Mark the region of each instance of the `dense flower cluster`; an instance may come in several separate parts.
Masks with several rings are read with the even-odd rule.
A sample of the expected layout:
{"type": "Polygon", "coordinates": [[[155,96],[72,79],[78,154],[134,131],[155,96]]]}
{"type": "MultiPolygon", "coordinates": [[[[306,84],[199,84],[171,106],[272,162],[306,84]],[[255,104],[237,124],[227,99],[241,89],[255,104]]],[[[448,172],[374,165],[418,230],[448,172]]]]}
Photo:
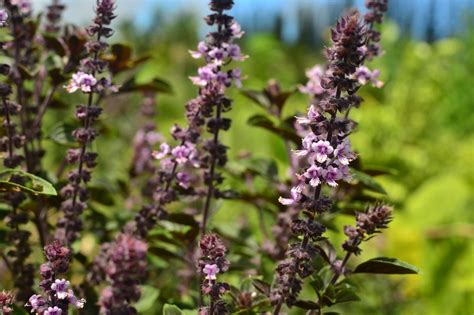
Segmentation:
{"type": "MultiPolygon", "coordinates": [[[[379,42],[381,37],[380,32],[374,29],[375,24],[379,24],[383,22],[384,15],[388,9],[388,0],[366,0],[365,4],[368,11],[364,16],[364,19],[367,25],[367,37],[365,45],[360,48],[364,54],[364,58],[369,61],[382,54],[382,50],[379,42]]],[[[384,83],[378,79],[380,75],[380,71],[376,69],[372,71],[367,66],[360,66],[356,71],[353,76],[362,86],[370,83],[377,88],[383,88],[384,83]]]]}
{"type": "Polygon", "coordinates": [[[360,254],[361,250],[359,246],[366,238],[366,237],[380,232],[380,230],[386,228],[391,220],[392,210],[390,207],[382,204],[378,204],[369,208],[365,213],[356,213],[356,226],[345,226],[344,231],[345,234],[348,238],[342,246],[345,251],[356,255],[360,254]]]}
{"type": "Polygon", "coordinates": [[[141,292],[138,286],[144,278],[146,273],[146,262],[147,244],[140,240],[129,234],[120,234],[115,241],[107,247],[106,259],[101,261],[103,270],[106,275],[106,279],[110,284],[101,293],[99,304],[101,308],[101,314],[105,314],[112,315],[117,314],[130,315],[138,313],[131,304],[139,300],[141,292]]]}
{"type": "Polygon", "coordinates": [[[388,9],[388,0],[366,0],[366,6],[369,11],[365,14],[364,18],[369,27],[367,34],[367,44],[365,48],[366,52],[366,57],[369,61],[380,55],[382,51],[379,43],[381,36],[380,32],[374,29],[374,24],[382,24],[384,16],[388,9]]]}
{"type": "Polygon", "coordinates": [[[14,302],[14,297],[13,293],[9,292],[2,291],[1,293],[0,291],[0,313],[3,315],[11,315],[13,311],[12,305],[14,302]]]}
{"type": "Polygon", "coordinates": [[[210,303],[209,307],[203,307],[199,310],[201,315],[227,314],[228,312],[226,305],[221,299],[222,295],[230,289],[230,286],[226,283],[217,282],[217,275],[223,273],[229,269],[229,261],[225,258],[226,248],[220,239],[215,234],[208,234],[203,236],[200,242],[201,255],[198,260],[198,270],[204,280],[203,279],[201,289],[203,294],[207,295],[210,299],[210,303]]]}
{"type": "Polygon", "coordinates": [[[302,237],[302,242],[291,245],[287,253],[287,259],[280,263],[277,268],[276,287],[273,291],[271,297],[277,313],[285,301],[290,307],[294,304],[301,289],[302,280],[312,274],[312,259],[317,252],[313,244],[320,240],[326,228],[315,220],[316,214],[325,212],[330,209],[332,203],[330,199],[322,195],[322,186],[326,184],[331,187],[336,187],[341,179],[350,183],[351,179],[348,164],[357,157],[351,149],[348,137],[352,131],[354,123],[344,115],[338,118],[338,113],[346,114],[352,107],[357,107],[361,100],[355,93],[361,85],[352,77],[364,60],[364,54],[360,48],[366,43],[366,29],[356,11],[340,19],[331,34],[333,44],[327,51],[328,69],[322,74],[321,68],[314,68],[308,75],[313,82],[302,91],[322,96],[319,101],[312,104],[309,109],[306,117],[297,117],[298,123],[309,127],[302,141],[302,149],[294,152],[299,157],[305,159],[305,167],[303,172],[297,175],[299,183],[291,189],[291,195],[286,198],[281,197],[280,202],[285,205],[297,206],[304,209],[307,218],[293,221],[292,228],[293,233],[302,237]]]}
{"type": "Polygon", "coordinates": [[[57,224],[58,229],[56,234],[56,238],[71,244],[78,236],[82,228],[82,222],[80,217],[85,208],[88,197],[87,187],[82,186],[91,180],[91,171],[96,165],[97,153],[88,151],[88,146],[93,142],[97,135],[97,131],[93,128],[93,124],[100,116],[102,109],[94,98],[94,93],[101,94],[114,89],[109,79],[105,77],[98,79],[97,75],[105,71],[107,63],[98,57],[106,50],[109,45],[101,39],[111,37],[114,32],[109,26],[114,18],[115,1],[111,0],[98,0],[94,22],[87,30],[91,38],[86,44],[89,56],[81,61],[82,70],[74,74],[69,84],[66,88],[69,93],[80,91],[87,94],[87,104],[76,106],[76,117],[83,125],[73,132],[73,136],[77,142],[79,147],[68,151],[67,160],[70,164],[77,164],[77,169],[71,171],[68,176],[68,184],[61,190],[61,194],[64,199],[60,209],[64,212],[64,217],[59,220],[57,224]]]}
{"type": "Polygon", "coordinates": [[[41,279],[40,286],[46,296],[34,294],[30,297],[26,306],[31,309],[31,312],[40,315],[56,315],[67,314],[70,306],[80,309],[84,308],[85,300],[77,298],[72,289],[70,282],[65,279],[59,279],[57,275],[66,273],[68,269],[71,256],[70,250],[62,245],[57,239],[54,242],[44,248],[44,252],[47,262],[40,266],[40,271],[41,279]]]}

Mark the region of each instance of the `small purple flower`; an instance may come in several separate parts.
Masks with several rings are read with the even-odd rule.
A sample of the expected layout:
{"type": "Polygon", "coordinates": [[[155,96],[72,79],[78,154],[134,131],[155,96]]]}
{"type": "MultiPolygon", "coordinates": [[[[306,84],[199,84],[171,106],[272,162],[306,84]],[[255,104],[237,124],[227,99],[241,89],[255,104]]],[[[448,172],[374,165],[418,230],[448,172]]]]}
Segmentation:
{"type": "Polygon", "coordinates": [[[225,44],[224,47],[226,48],[229,59],[230,57],[232,60],[239,61],[243,61],[249,57],[241,54],[241,49],[239,45],[233,44],[225,44]]]}
{"type": "Polygon", "coordinates": [[[178,185],[186,189],[187,189],[190,187],[191,181],[191,177],[188,173],[184,172],[178,172],[176,176],[176,178],[178,185]]]}
{"type": "Polygon", "coordinates": [[[334,155],[338,160],[338,162],[342,165],[349,165],[350,162],[356,158],[355,154],[351,151],[350,144],[346,141],[338,145],[334,151],[334,155]]]}
{"type": "Polygon", "coordinates": [[[166,143],[162,143],[160,146],[160,151],[153,151],[152,155],[153,157],[154,158],[158,160],[162,159],[168,155],[171,151],[171,150],[170,146],[166,143]]]}
{"type": "Polygon", "coordinates": [[[234,68],[230,73],[231,78],[233,79],[236,86],[236,87],[241,88],[242,86],[242,84],[241,79],[242,81],[241,74],[241,70],[238,68],[234,68]]]}
{"type": "Polygon", "coordinates": [[[332,187],[336,187],[338,185],[337,182],[338,180],[342,179],[342,174],[338,168],[331,166],[329,166],[327,170],[323,170],[322,174],[325,181],[328,185],[332,187]]]}
{"type": "Polygon", "coordinates": [[[234,21],[231,25],[230,28],[232,35],[235,38],[241,38],[245,33],[246,32],[242,31],[240,24],[234,21]]]}
{"type": "Polygon", "coordinates": [[[380,71],[376,69],[376,70],[372,71],[368,68],[364,66],[359,66],[353,76],[361,85],[367,85],[370,81],[372,85],[377,88],[382,88],[385,84],[381,81],[377,79],[380,75],[380,71]]]}
{"type": "Polygon", "coordinates": [[[313,143],[311,147],[312,151],[313,151],[317,154],[315,156],[317,161],[320,163],[324,163],[328,158],[328,154],[329,156],[334,150],[329,141],[325,141],[321,140],[316,143],[313,143]]]}
{"type": "Polygon", "coordinates": [[[66,88],[69,93],[73,93],[80,89],[83,93],[88,93],[92,92],[92,87],[94,87],[97,83],[97,81],[95,77],[89,74],[82,72],[78,72],[74,74],[73,73],[70,83],[66,87],[66,88]]]}
{"type": "Polygon", "coordinates": [[[62,310],[59,307],[55,306],[54,307],[50,307],[42,314],[45,315],[60,315],[62,314],[62,310]]]}
{"type": "Polygon", "coordinates": [[[320,183],[320,177],[322,174],[322,168],[315,165],[313,165],[309,168],[308,168],[304,175],[307,179],[310,179],[310,185],[314,187],[318,186],[320,183]]]}
{"type": "Polygon", "coordinates": [[[86,302],[86,301],[84,298],[80,299],[77,298],[72,290],[69,290],[68,293],[68,300],[70,304],[75,306],[78,309],[82,309],[84,306],[86,302]]]}
{"type": "Polygon", "coordinates": [[[302,189],[303,189],[301,185],[300,185],[293,187],[291,190],[291,198],[285,198],[281,197],[279,198],[279,202],[283,205],[292,205],[297,203],[301,200],[302,196],[302,189]]]}
{"type": "Polygon", "coordinates": [[[211,64],[206,66],[205,66],[198,69],[198,72],[199,76],[195,77],[190,77],[191,80],[195,85],[204,87],[212,81],[216,79],[217,76],[215,72],[215,65],[211,64]]]}
{"type": "Polygon", "coordinates": [[[203,41],[200,41],[197,47],[197,51],[192,51],[190,50],[189,52],[194,59],[198,59],[201,58],[207,54],[208,48],[207,44],[203,41]]]}
{"type": "Polygon", "coordinates": [[[6,10],[5,9],[1,9],[0,12],[0,27],[3,27],[7,25],[7,23],[9,16],[6,10]]]}
{"type": "Polygon", "coordinates": [[[171,152],[171,154],[175,157],[176,161],[178,164],[182,164],[186,163],[189,159],[189,156],[191,152],[190,148],[186,145],[182,145],[175,147],[171,152]]]}
{"type": "Polygon", "coordinates": [[[316,139],[316,135],[313,133],[308,133],[302,140],[302,145],[303,149],[301,150],[294,150],[294,154],[298,157],[302,157],[307,155],[310,151],[313,143],[316,139]]]}
{"type": "Polygon", "coordinates": [[[68,291],[70,286],[70,282],[64,279],[56,279],[54,283],[51,286],[51,288],[54,292],[55,290],[55,295],[58,299],[62,300],[67,298],[68,296],[68,291]]]}
{"type": "Polygon", "coordinates": [[[321,116],[316,109],[314,105],[311,105],[308,110],[307,116],[305,117],[296,117],[296,119],[298,123],[303,125],[310,124],[316,122],[319,117],[321,117],[321,116]]]}
{"type": "Polygon", "coordinates": [[[321,85],[322,79],[324,75],[324,69],[319,65],[317,65],[307,71],[306,74],[309,80],[305,86],[300,86],[299,89],[301,93],[312,95],[319,95],[324,94],[325,90],[321,85]]]}
{"type": "Polygon", "coordinates": [[[219,273],[219,269],[217,265],[215,264],[210,264],[212,265],[206,264],[203,269],[203,273],[206,274],[206,279],[212,281],[217,279],[216,275],[219,273]]]}
{"type": "Polygon", "coordinates": [[[227,58],[228,54],[226,50],[222,48],[214,47],[216,48],[214,48],[208,52],[208,55],[212,60],[215,65],[219,66],[223,64],[225,58],[227,58]]]}
{"type": "Polygon", "coordinates": [[[27,306],[31,307],[33,313],[40,310],[38,309],[46,305],[46,303],[44,299],[41,295],[34,294],[29,298],[28,303],[24,306],[27,306]]]}
{"type": "Polygon", "coordinates": [[[219,89],[224,90],[224,87],[232,85],[231,84],[231,78],[227,72],[225,72],[219,71],[216,75],[216,79],[215,77],[216,82],[220,84],[219,89]]]}
{"type": "Polygon", "coordinates": [[[339,171],[341,175],[341,179],[349,183],[352,181],[352,173],[351,175],[349,166],[345,165],[342,165],[338,166],[339,171]]]}

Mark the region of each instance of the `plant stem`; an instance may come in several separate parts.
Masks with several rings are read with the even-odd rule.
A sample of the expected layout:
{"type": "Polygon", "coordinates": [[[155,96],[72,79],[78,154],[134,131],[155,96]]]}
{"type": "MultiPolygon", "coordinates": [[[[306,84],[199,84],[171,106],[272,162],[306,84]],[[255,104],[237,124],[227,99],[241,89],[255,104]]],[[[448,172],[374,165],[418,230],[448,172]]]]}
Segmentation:
{"type": "Polygon", "coordinates": [[[13,154],[13,141],[11,131],[11,121],[10,112],[7,99],[5,98],[7,97],[3,97],[2,99],[4,107],[5,116],[6,120],[6,125],[7,123],[6,129],[8,140],[8,150],[9,158],[12,158],[13,154]]]}
{"type": "MultiPolygon", "coordinates": [[[[216,156],[217,152],[211,152],[211,164],[210,164],[208,189],[205,203],[203,211],[203,218],[201,228],[201,238],[206,232],[206,227],[210,208],[211,200],[214,194],[214,180],[217,158],[216,156]]],[[[219,143],[219,131],[220,129],[218,125],[221,117],[222,110],[222,106],[220,103],[217,105],[216,116],[217,125],[215,128],[213,137],[214,147],[215,151],[219,143]]]]}

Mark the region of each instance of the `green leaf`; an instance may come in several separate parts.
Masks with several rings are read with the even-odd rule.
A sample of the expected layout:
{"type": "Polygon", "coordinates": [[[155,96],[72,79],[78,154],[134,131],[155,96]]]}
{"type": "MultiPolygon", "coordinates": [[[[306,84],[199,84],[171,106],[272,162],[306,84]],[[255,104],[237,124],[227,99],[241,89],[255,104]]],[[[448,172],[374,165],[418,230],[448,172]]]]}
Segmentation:
{"type": "Polygon", "coordinates": [[[61,122],[57,124],[56,124],[48,131],[47,138],[58,144],[70,147],[74,147],[77,146],[77,142],[76,144],[74,137],[73,139],[72,133],[76,128],[77,127],[73,125],[68,123],[61,122]]]}
{"type": "Polygon", "coordinates": [[[142,91],[140,92],[150,91],[155,92],[168,93],[168,94],[172,93],[172,89],[171,85],[167,82],[159,78],[155,78],[148,82],[144,83],[137,83],[134,77],[123,84],[119,89],[119,93],[126,93],[135,92],[142,91]]]}
{"type": "Polygon", "coordinates": [[[247,122],[250,125],[262,128],[275,134],[276,134],[284,139],[294,142],[295,144],[299,144],[301,142],[301,138],[296,134],[293,128],[289,128],[285,123],[280,126],[275,125],[267,116],[257,114],[249,118],[247,122]]]}
{"type": "Polygon", "coordinates": [[[45,42],[45,45],[48,49],[53,51],[58,55],[62,57],[66,56],[66,44],[63,40],[56,36],[52,36],[46,34],[42,36],[45,42]]]}
{"type": "Polygon", "coordinates": [[[278,180],[278,167],[275,161],[273,160],[261,158],[247,158],[249,159],[244,159],[238,162],[246,168],[245,171],[262,176],[274,181],[278,180]]]}
{"type": "Polygon", "coordinates": [[[252,282],[253,286],[264,295],[269,296],[271,289],[271,285],[266,282],[262,280],[256,279],[255,278],[252,282]]]}
{"type": "Polygon", "coordinates": [[[313,281],[310,282],[311,287],[315,290],[316,293],[318,293],[324,288],[325,284],[322,278],[317,275],[314,275],[313,278],[314,278],[313,281]]]}
{"type": "Polygon", "coordinates": [[[414,266],[396,259],[383,257],[379,257],[367,261],[362,263],[355,268],[354,273],[362,273],[385,274],[419,274],[419,269],[414,266]]]}
{"type": "Polygon", "coordinates": [[[261,107],[267,110],[271,107],[271,103],[267,96],[263,93],[259,91],[245,89],[241,91],[242,94],[251,100],[256,104],[261,107]]]}
{"type": "Polygon", "coordinates": [[[163,315],[182,315],[183,313],[181,310],[181,309],[174,305],[169,304],[165,304],[163,308],[163,315]]]}
{"type": "Polygon", "coordinates": [[[387,193],[383,187],[369,175],[363,172],[353,169],[351,169],[351,172],[353,179],[363,184],[368,189],[381,194],[385,194],[386,195],[387,193]]]}
{"type": "Polygon", "coordinates": [[[336,293],[336,299],[335,303],[342,303],[347,302],[360,301],[360,299],[358,295],[351,289],[345,288],[341,288],[343,289],[338,289],[336,293]]]}
{"type": "Polygon", "coordinates": [[[320,308],[318,304],[312,301],[304,300],[299,300],[295,302],[294,306],[296,306],[303,309],[311,310],[318,309],[320,308]]]}
{"type": "Polygon", "coordinates": [[[156,288],[151,286],[141,286],[141,292],[142,292],[140,300],[135,304],[135,307],[140,314],[149,310],[155,305],[160,293],[159,289],[156,288]]]}
{"type": "Polygon", "coordinates": [[[20,170],[12,169],[8,169],[0,172],[0,192],[17,192],[21,191],[29,193],[36,195],[47,195],[56,196],[57,194],[56,190],[51,183],[41,178],[29,173],[20,170]]]}

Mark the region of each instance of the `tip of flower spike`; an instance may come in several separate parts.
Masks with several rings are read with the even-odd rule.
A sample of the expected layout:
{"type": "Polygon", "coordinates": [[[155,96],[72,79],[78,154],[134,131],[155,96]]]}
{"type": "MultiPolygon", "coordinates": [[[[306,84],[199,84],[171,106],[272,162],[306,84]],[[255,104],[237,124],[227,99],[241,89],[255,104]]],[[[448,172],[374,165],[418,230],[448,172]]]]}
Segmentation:
{"type": "Polygon", "coordinates": [[[234,4],[234,1],[232,0],[211,0],[209,4],[210,9],[213,11],[218,11],[231,10],[234,4]]]}

